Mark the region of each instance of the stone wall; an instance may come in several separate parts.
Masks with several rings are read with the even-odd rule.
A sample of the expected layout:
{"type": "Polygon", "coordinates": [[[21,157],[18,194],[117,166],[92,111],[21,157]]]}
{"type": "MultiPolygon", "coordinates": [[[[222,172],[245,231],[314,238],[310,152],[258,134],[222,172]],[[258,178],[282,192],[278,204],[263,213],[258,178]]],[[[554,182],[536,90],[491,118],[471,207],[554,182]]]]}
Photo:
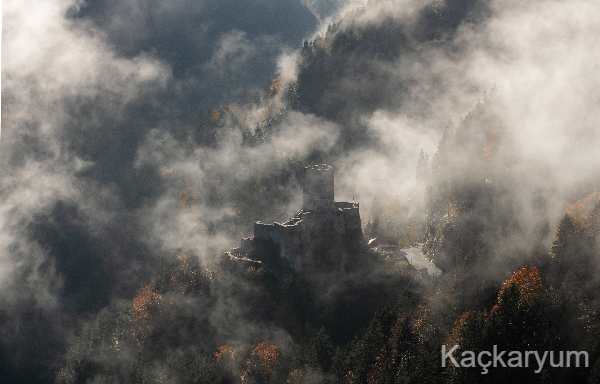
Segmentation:
{"type": "Polygon", "coordinates": [[[346,230],[350,230],[361,229],[361,221],[360,216],[359,207],[358,203],[351,208],[343,209],[345,217],[346,230]]]}
{"type": "Polygon", "coordinates": [[[255,223],[254,224],[254,239],[265,240],[270,240],[272,237],[272,233],[274,228],[274,224],[266,224],[259,221],[255,223]]]}
{"type": "Polygon", "coordinates": [[[300,268],[300,264],[299,251],[302,234],[302,220],[297,217],[295,217],[283,224],[278,223],[270,224],[266,224],[259,222],[255,223],[254,228],[254,239],[261,240],[269,240],[276,244],[279,248],[279,255],[282,259],[286,260],[290,268],[298,272],[300,268]]]}
{"type": "Polygon", "coordinates": [[[334,206],[337,208],[333,212],[333,222],[334,228],[338,234],[343,234],[348,231],[362,228],[361,227],[361,223],[358,203],[340,202],[335,202],[334,206]]]}
{"type": "Polygon", "coordinates": [[[332,229],[340,235],[349,233],[353,236],[356,230],[361,231],[361,222],[358,203],[350,202],[334,202],[334,173],[332,167],[325,165],[318,165],[305,168],[305,176],[303,194],[303,208],[286,223],[267,224],[260,222],[254,223],[254,237],[243,239],[240,248],[235,250],[242,254],[246,253],[267,254],[276,253],[280,261],[276,263],[269,262],[264,264],[265,267],[277,264],[282,268],[300,272],[303,254],[311,253],[311,244],[315,241],[319,242],[324,236],[331,236],[332,229]],[[262,249],[270,248],[271,250],[267,252],[262,249]]]}
{"type": "Polygon", "coordinates": [[[332,167],[325,165],[316,165],[314,166],[305,168],[303,191],[303,210],[311,212],[323,212],[331,210],[334,205],[334,172],[332,167]]]}

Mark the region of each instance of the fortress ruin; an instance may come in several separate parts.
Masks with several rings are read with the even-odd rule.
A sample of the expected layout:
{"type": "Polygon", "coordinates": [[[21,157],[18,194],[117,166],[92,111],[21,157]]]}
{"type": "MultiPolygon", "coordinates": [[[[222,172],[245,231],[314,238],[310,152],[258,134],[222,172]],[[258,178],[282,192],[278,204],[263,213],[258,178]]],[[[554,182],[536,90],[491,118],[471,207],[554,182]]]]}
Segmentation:
{"type": "Polygon", "coordinates": [[[254,224],[254,236],[242,240],[241,247],[233,249],[230,253],[238,257],[259,261],[267,268],[285,273],[297,273],[306,268],[308,260],[314,255],[318,257],[319,250],[315,248],[315,244],[331,241],[341,237],[348,238],[362,237],[361,222],[358,203],[350,202],[334,202],[334,169],[330,166],[323,164],[305,168],[303,188],[303,207],[294,216],[284,223],[265,224],[259,221],[254,224]]]}

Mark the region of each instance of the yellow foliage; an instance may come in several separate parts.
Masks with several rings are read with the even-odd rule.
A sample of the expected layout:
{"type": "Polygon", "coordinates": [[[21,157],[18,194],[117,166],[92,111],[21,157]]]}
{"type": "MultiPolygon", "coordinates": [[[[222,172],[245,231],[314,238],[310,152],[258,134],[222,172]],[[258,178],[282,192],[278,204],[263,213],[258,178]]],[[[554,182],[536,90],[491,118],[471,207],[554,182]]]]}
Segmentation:
{"type": "Polygon", "coordinates": [[[208,279],[212,282],[215,280],[220,281],[220,277],[218,273],[217,269],[213,268],[202,268],[201,272],[204,277],[208,279]]]}
{"type": "Polygon", "coordinates": [[[356,377],[352,370],[348,372],[348,373],[344,375],[343,379],[346,384],[354,384],[356,380],[356,377]]]}
{"type": "Polygon", "coordinates": [[[252,266],[249,266],[246,271],[246,275],[250,277],[259,277],[265,274],[264,268],[256,268],[252,266]]]}

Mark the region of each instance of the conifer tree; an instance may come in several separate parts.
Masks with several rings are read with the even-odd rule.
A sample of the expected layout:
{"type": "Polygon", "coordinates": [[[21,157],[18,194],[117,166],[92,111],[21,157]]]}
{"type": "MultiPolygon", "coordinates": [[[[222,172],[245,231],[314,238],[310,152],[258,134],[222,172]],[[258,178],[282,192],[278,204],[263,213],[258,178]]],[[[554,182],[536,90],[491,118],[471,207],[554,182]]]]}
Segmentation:
{"type": "Polygon", "coordinates": [[[334,347],[332,342],[323,325],[317,334],[310,341],[305,353],[305,363],[311,367],[320,368],[323,372],[331,370],[334,351],[334,347]]]}

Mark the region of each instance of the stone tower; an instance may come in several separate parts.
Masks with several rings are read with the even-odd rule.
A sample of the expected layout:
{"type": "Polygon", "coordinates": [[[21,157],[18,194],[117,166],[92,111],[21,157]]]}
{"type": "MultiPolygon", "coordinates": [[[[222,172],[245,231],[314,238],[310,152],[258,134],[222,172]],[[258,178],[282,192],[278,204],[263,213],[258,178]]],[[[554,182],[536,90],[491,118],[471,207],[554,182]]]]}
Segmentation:
{"type": "Polygon", "coordinates": [[[358,202],[334,202],[334,172],[332,167],[323,164],[305,168],[303,191],[303,208],[285,223],[266,224],[258,221],[254,225],[254,237],[243,239],[240,247],[231,250],[232,257],[251,261],[280,277],[299,273],[302,270],[318,270],[324,268],[346,268],[349,262],[347,255],[352,253],[351,249],[359,250],[364,240],[361,229],[361,222],[358,202]],[[332,252],[326,251],[327,256],[323,257],[322,250],[333,247],[332,252]],[[347,252],[342,249],[351,250],[347,252]]]}
{"type": "Polygon", "coordinates": [[[303,210],[310,212],[326,212],[334,209],[334,172],[332,167],[323,164],[304,168],[305,170],[303,192],[303,210]]]}

